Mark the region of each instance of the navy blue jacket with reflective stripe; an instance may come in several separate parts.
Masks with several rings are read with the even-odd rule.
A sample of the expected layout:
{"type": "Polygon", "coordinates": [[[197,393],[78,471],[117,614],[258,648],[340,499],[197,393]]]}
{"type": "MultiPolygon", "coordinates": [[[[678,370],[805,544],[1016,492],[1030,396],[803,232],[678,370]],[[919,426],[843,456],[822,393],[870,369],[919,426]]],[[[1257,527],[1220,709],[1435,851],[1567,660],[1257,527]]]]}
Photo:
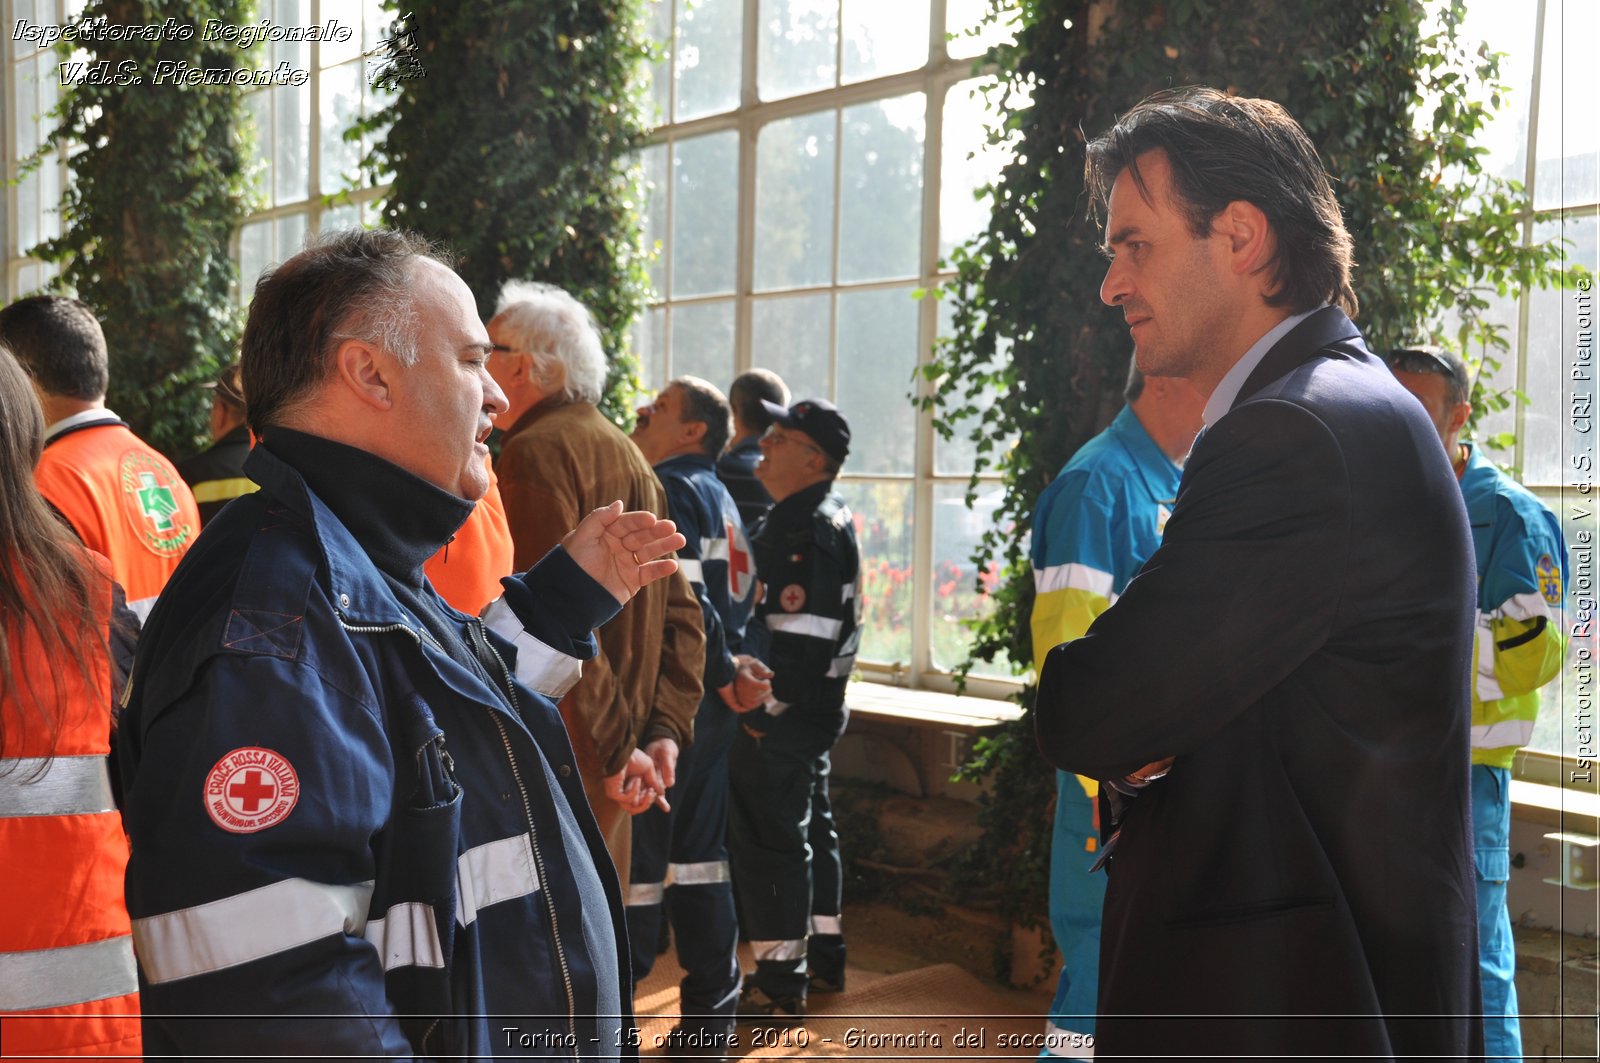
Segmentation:
{"type": "Polygon", "coordinates": [[[755,562],[736,503],[716,474],[710,457],[692,454],[669,457],[654,468],[667,493],[670,516],[688,542],[677,554],[701,603],[707,639],[705,685],[706,697],[719,700],[716,691],[734,679],[734,655],[742,651],[745,630],[753,605],[756,580],[755,562]]]}
{"type": "MultiPolygon", "coordinates": [[[[621,893],[578,779],[570,744],[552,701],[503,678],[514,700],[442,651],[395,597],[361,547],[294,469],[260,446],[246,465],[263,490],[236,502],[209,525],[170,583],[144,629],[119,739],[133,848],[126,892],[139,946],[147,1050],[156,1054],[527,1055],[530,1043],[559,1051],[572,1042],[581,1058],[633,1058],[634,1050],[616,1043],[631,1016],[609,1023],[594,1018],[597,978],[621,979],[622,1011],[631,1011],[621,893]],[[222,829],[206,809],[207,777],[225,754],[250,747],[271,750],[297,775],[298,799],[287,816],[250,834],[222,829]],[[584,912],[573,866],[596,869],[607,905],[584,912]],[[585,943],[591,935],[615,943],[597,970],[585,943]]],[[[533,597],[570,607],[576,565],[557,552],[506,585],[531,633],[575,657],[593,655],[593,641],[565,642],[526,608],[533,597]]],[[[515,672],[517,649],[473,619],[454,613],[465,639],[483,637],[515,672]]],[[[572,617],[562,630],[586,630],[606,617],[572,617]]]]}

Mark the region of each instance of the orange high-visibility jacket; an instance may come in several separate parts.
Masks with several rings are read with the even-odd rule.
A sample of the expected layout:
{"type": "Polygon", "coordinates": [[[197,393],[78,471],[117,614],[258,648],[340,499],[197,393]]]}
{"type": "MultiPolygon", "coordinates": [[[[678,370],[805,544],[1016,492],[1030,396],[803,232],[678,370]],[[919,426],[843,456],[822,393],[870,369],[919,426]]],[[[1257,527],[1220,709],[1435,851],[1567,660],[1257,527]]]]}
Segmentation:
{"type": "Polygon", "coordinates": [[[505,511],[492,465],[489,465],[489,489],[453,539],[424,565],[424,571],[439,594],[453,607],[470,615],[476,615],[502,594],[500,579],[513,573],[513,544],[505,511]]]}
{"type": "Polygon", "coordinates": [[[124,589],[128,605],[143,622],[164,585],[199,532],[201,524],[193,495],[170,462],[132,433],[127,426],[108,414],[106,420],[75,426],[48,441],[34,476],[41,495],[68,520],[83,544],[110,560],[112,576],[124,589]]]}
{"type": "MultiPolygon", "coordinates": [[[[0,703],[5,745],[0,751],[0,1043],[6,1055],[138,1057],[141,1047],[137,974],[122,883],[130,849],[113,803],[107,765],[110,737],[110,673],[105,653],[97,656],[88,688],[74,664],[47,660],[36,630],[18,631],[14,624],[8,631],[14,687],[33,690],[25,709],[17,688],[0,703]],[[42,726],[35,696],[62,722],[53,750],[42,726]]],[[[97,601],[97,632],[106,632],[111,602],[110,582],[106,580],[97,601]]]]}

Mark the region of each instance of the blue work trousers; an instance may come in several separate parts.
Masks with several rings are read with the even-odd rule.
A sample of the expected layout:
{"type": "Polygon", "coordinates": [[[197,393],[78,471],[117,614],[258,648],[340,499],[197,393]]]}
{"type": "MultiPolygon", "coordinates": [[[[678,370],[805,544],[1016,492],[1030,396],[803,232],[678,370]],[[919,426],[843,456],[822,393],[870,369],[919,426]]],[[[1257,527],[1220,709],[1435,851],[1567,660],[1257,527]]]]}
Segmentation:
{"type": "Polygon", "coordinates": [[[1509,844],[1510,822],[1509,769],[1474,764],[1471,769],[1472,807],[1478,915],[1479,960],[1484,1012],[1485,1054],[1487,1059],[1522,1060],[1522,1046],[1515,979],[1515,951],[1507,903],[1507,886],[1510,868],[1509,844]]]}
{"type": "Polygon", "coordinates": [[[681,984],[681,1014],[709,1019],[732,1018],[741,981],[736,953],[738,934],[726,843],[729,750],[738,727],[737,717],[713,691],[701,702],[695,721],[695,739],[679,756],[675,783],[668,793],[670,813],[654,808],[634,817],[631,880],[626,911],[635,985],[644,979],[653,967],[665,908],[685,977],[681,984]]]}

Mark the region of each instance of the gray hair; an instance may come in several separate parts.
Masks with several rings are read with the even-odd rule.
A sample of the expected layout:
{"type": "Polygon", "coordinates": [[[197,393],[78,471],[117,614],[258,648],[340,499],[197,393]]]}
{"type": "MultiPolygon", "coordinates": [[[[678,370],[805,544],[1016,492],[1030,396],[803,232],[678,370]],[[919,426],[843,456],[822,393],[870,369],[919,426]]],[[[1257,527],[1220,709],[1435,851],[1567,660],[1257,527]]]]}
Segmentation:
{"type": "Polygon", "coordinates": [[[533,357],[535,379],[543,390],[565,402],[600,403],[607,372],[607,362],[596,321],[588,308],[570,294],[554,285],[525,281],[509,281],[500,292],[495,320],[509,335],[511,345],[533,357]]]}

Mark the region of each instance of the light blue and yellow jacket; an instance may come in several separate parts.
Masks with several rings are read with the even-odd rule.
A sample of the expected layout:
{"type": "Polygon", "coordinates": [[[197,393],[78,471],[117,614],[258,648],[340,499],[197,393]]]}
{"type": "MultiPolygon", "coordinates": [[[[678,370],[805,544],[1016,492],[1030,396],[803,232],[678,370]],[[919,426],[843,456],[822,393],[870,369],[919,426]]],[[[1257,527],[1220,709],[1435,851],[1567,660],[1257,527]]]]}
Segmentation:
{"type": "Polygon", "coordinates": [[[1472,714],[1472,763],[1509,768],[1516,750],[1526,745],[1531,738],[1539,706],[1539,690],[1559,672],[1566,644],[1562,606],[1567,574],[1564,541],[1559,520],[1542,502],[1483,457],[1477,447],[1471,447],[1461,485],[1472,531],[1478,583],[1472,714]]]}
{"type": "MultiPolygon", "coordinates": [[[[1085,635],[1095,618],[1111,606],[1157,547],[1181,478],[1181,469],[1151,439],[1132,410],[1125,407],[1106,430],[1080,448],[1040,498],[1034,517],[1031,552],[1036,594],[1030,622],[1036,668],[1054,646],[1085,635]]],[[[1080,779],[1091,798],[1097,790],[1095,782],[1080,779]]]]}

